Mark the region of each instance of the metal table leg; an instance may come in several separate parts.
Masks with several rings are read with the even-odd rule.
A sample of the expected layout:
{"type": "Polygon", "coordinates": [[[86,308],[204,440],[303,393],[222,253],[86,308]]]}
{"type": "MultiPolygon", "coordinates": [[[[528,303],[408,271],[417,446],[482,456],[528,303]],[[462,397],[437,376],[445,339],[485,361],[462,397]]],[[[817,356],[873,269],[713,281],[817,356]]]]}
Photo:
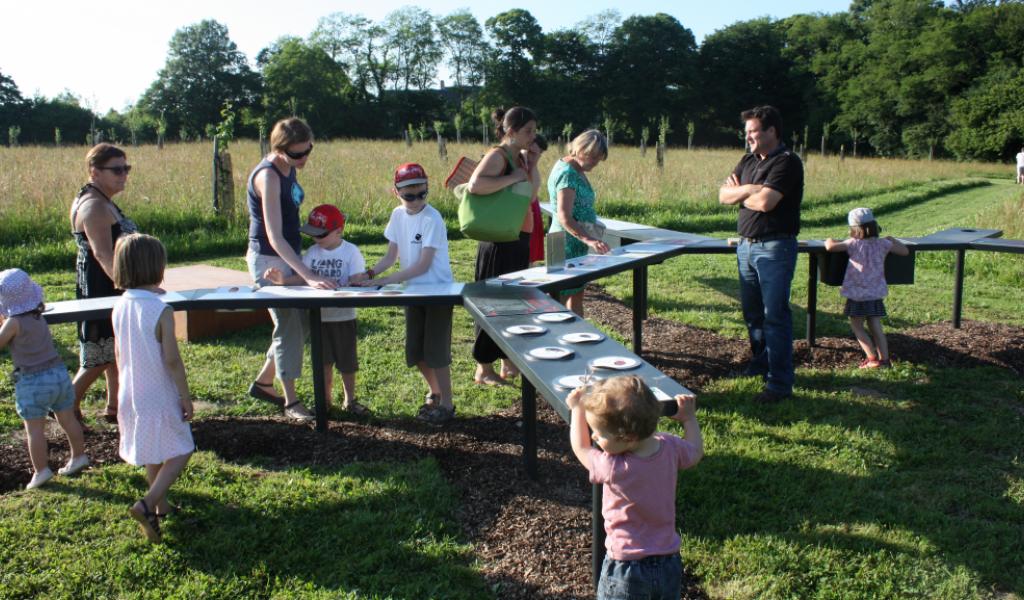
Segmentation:
{"type": "Polygon", "coordinates": [[[601,569],[605,553],[605,542],[606,536],[603,523],[602,511],[603,491],[603,485],[599,484],[592,484],[592,574],[593,584],[596,590],[600,579],[601,569]]]}
{"type": "Polygon", "coordinates": [[[531,480],[536,480],[538,476],[537,459],[537,413],[536,390],[532,383],[523,375],[521,391],[523,434],[523,452],[524,464],[527,475],[531,480]]]}
{"type": "Polygon", "coordinates": [[[648,280],[648,275],[647,266],[643,266],[633,270],[633,352],[639,356],[642,354],[643,321],[648,317],[648,300],[647,296],[648,280]]]}
{"type": "Polygon", "coordinates": [[[816,317],[818,269],[818,256],[812,252],[809,256],[809,268],[807,290],[807,307],[806,330],[806,339],[809,346],[814,346],[816,342],[816,317]]]}
{"type": "Polygon", "coordinates": [[[322,350],[321,312],[319,306],[309,309],[309,318],[311,353],[311,366],[315,404],[316,430],[322,432],[327,430],[327,409],[322,350]]]}
{"type": "Polygon", "coordinates": [[[955,268],[955,282],[953,312],[953,327],[957,329],[961,328],[961,320],[963,293],[964,272],[966,249],[958,249],[957,254],[955,268]]]}

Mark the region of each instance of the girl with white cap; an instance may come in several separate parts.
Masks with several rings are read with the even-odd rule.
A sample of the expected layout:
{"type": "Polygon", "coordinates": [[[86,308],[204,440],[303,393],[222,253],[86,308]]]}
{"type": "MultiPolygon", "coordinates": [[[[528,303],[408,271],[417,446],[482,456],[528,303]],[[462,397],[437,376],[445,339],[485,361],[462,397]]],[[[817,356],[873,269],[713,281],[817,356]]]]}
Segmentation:
{"type": "Polygon", "coordinates": [[[825,240],[825,249],[830,252],[848,252],[849,259],[840,294],[847,299],[844,314],[849,317],[854,335],[867,357],[859,364],[859,368],[888,368],[891,364],[886,338],[882,328],[881,318],[886,316],[884,301],[887,291],[884,269],[885,257],[890,252],[903,256],[910,254],[908,248],[899,241],[890,236],[879,238],[880,228],[870,208],[855,208],[848,213],[849,238],[841,242],[829,238],[825,240]],[[870,333],[863,327],[866,319],[870,333]]]}
{"type": "Polygon", "coordinates": [[[85,452],[84,438],[80,423],[73,413],[75,396],[70,377],[63,362],[57,354],[47,323],[41,316],[44,309],[42,288],[20,269],[8,269],[0,273],[0,350],[10,344],[14,373],[16,411],[25,423],[27,445],[34,473],[26,489],[38,488],[54,476],[48,464],[48,446],[45,433],[46,415],[53,411],[71,446],[71,457],[65,466],[57,471],[61,475],[73,475],[89,465],[89,459],[85,452]]]}

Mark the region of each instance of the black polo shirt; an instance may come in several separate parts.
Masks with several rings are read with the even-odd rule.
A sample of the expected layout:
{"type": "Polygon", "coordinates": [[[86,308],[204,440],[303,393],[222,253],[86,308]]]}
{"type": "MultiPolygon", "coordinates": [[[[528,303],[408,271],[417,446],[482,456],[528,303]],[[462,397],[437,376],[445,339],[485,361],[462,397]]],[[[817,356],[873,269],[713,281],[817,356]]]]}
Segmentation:
{"type": "Polygon", "coordinates": [[[766,212],[751,210],[741,204],[738,217],[738,234],[743,237],[756,238],[780,235],[797,235],[800,230],[800,212],[804,183],[803,165],[801,159],[782,144],[763,159],[757,154],[749,153],[740,160],[733,173],[738,179],[741,185],[752,184],[759,184],[777,191],[782,194],[782,198],[773,210],[766,212]]]}

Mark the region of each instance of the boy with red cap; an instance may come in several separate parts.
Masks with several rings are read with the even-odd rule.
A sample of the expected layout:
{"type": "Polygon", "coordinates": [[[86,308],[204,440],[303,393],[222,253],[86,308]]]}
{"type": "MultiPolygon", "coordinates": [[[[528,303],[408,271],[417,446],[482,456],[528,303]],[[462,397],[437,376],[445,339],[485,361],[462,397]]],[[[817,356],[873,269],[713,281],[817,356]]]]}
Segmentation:
{"type": "MultiPolygon", "coordinates": [[[[332,205],[325,204],[315,207],[308,217],[306,224],[300,227],[301,232],[312,237],[316,242],[303,255],[302,262],[315,273],[336,282],[337,286],[347,286],[365,278],[365,261],[358,248],[342,238],[346,217],[340,210],[332,205]]],[[[355,373],[358,369],[356,323],[356,308],[339,307],[321,309],[324,376],[328,410],[331,406],[333,378],[333,366],[341,373],[344,393],[343,409],[357,415],[366,415],[370,411],[355,399],[355,373]]],[[[264,275],[264,279],[278,285],[304,285],[305,281],[301,276],[295,275],[285,278],[280,270],[270,268],[264,275]]]]}
{"type": "MultiPolygon", "coordinates": [[[[401,203],[393,211],[384,233],[389,243],[386,255],[366,274],[371,281],[363,281],[363,285],[382,285],[401,282],[413,284],[448,283],[453,281],[449,260],[446,226],[439,212],[427,203],[428,179],[423,167],[414,163],[406,163],[397,167],[394,178],[394,193],[401,203]],[[377,274],[390,268],[398,259],[401,269],[385,277],[374,278],[377,274]]],[[[452,314],[452,306],[411,306],[405,308],[406,326],[406,361],[409,368],[416,365],[430,388],[425,403],[419,408],[418,419],[433,424],[444,424],[454,417],[450,371],[452,314]]]]}

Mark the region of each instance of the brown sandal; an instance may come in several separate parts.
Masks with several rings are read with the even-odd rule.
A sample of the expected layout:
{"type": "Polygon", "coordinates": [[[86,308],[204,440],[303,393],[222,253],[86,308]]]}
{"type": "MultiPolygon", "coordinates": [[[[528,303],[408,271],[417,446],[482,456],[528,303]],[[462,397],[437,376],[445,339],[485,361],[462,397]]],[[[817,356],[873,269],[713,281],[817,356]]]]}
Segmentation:
{"type": "Polygon", "coordinates": [[[142,505],[143,509],[141,512],[137,511],[134,505],[129,509],[130,516],[139,523],[140,528],[150,543],[161,543],[161,536],[158,515],[150,510],[143,498],[137,502],[142,505]]]}

